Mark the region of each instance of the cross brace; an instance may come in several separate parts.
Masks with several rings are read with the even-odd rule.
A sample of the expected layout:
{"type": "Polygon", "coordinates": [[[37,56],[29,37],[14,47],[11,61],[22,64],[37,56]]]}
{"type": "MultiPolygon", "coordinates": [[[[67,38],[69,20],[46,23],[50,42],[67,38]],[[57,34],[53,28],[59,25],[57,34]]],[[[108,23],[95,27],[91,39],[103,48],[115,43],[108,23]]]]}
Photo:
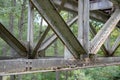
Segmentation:
{"type": "MultiPolygon", "coordinates": [[[[108,0],[103,0],[105,1],[102,1],[94,3],[90,3],[89,7],[91,11],[93,10],[97,10],[102,9],[100,10],[104,9],[108,9],[113,7],[113,6],[112,2],[108,0]]],[[[76,10],[78,10],[78,4],[74,2],[70,2],[69,0],[65,3],[64,2],[63,9],[66,10],[71,10],[73,12],[76,10]]],[[[62,1],[62,0],[52,0],[55,5],[58,6],[62,6],[60,5],[62,1]]]]}
{"type": "MultiPolygon", "coordinates": [[[[39,51],[47,49],[58,37],[54,34],[51,35],[53,36],[51,36],[47,39],[44,41],[43,42],[40,47],[39,51]]],[[[77,15],[76,17],[75,17],[71,20],[68,22],[67,23],[68,26],[71,27],[71,25],[77,21],[78,17],[77,15]]]]}
{"type": "Polygon", "coordinates": [[[11,46],[16,52],[19,52],[17,53],[24,57],[27,57],[27,48],[18,40],[3,26],[0,22],[0,36],[6,43],[7,41],[7,44],[11,46]]]}
{"type": "Polygon", "coordinates": [[[120,11],[118,8],[112,15],[109,19],[104,25],[94,38],[91,42],[90,52],[94,54],[96,54],[102,45],[108,37],[112,31],[113,31],[120,19],[120,11]]]}
{"type": "Polygon", "coordinates": [[[67,47],[71,52],[73,54],[74,58],[79,58],[80,54],[82,54],[86,53],[85,51],[77,39],[71,31],[68,26],[59,14],[56,9],[51,2],[52,1],[46,0],[31,0],[31,1],[38,11],[44,18],[49,24],[53,30],[60,39],[67,47]]]}

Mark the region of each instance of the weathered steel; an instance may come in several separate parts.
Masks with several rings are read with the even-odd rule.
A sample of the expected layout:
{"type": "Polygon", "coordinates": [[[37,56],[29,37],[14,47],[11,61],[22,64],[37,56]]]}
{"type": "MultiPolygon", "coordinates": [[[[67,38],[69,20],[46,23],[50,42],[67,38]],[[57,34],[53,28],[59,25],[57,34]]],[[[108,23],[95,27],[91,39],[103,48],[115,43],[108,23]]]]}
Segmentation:
{"type": "Polygon", "coordinates": [[[0,23],[0,37],[5,41],[21,55],[22,57],[13,57],[1,56],[0,59],[0,76],[5,75],[25,74],[27,73],[44,72],[53,71],[70,70],[84,68],[95,67],[99,66],[120,65],[120,57],[98,57],[83,59],[84,58],[79,59],[81,54],[89,53],[89,50],[92,54],[96,54],[101,47],[106,56],[113,56],[115,52],[118,48],[120,45],[120,36],[118,36],[111,49],[111,46],[110,48],[109,40],[108,38],[110,34],[114,29],[116,25],[120,27],[120,21],[119,23],[120,17],[120,9],[118,9],[114,12],[114,8],[119,8],[120,1],[118,0],[95,0],[94,2],[90,0],[91,1],[89,4],[89,0],[38,0],[29,0],[28,11],[28,29],[27,40],[28,44],[27,48],[18,40],[0,23]],[[47,47],[49,47],[57,38],[61,38],[60,39],[65,45],[68,48],[66,53],[73,54],[72,56],[70,55],[59,57],[53,56],[55,57],[46,57],[38,59],[28,59],[22,58],[24,57],[35,58],[36,58],[36,55],[45,51],[47,47]],[[46,21],[50,27],[47,28],[40,39],[32,51],[33,45],[33,17],[34,7],[36,8],[41,15],[46,21]],[[94,37],[90,45],[89,42],[89,15],[92,20],[102,21],[100,22],[106,23],[98,33],[91,27],[91,31],[94,37]],[[78,15],[69,22],[66,23],[60,15],[59,13],[62,9],[63,10],[69,11],[73,13],[78,13],[78,15]],[[69,28],[77,19],[79,24],[78,37],[80,34],[80,39],[84,39],[79,42],[69,28]],[[45,40],[45,38],[50,28],[51,27],[55,33],[52,36],[45,40]],[[104,44],[106,40],[108,42],[106,47],[104,44]],[[90,50],[88,46],[91,45],[90,50]],[[54,4],[58,6],[56,8],[54,4]],[[98,11],[93,11],[93,10],[97,10],[98,11]],[[73,57],[78,59],[72,59],[74,58],[73,57]],[[88,11],[91,10],[91,12],[88,11]],[[104,10],[107,9],[109,10],[104,10]],[[112,14],[113,11],[114,13],[112,14]],[[97,34],[96,36],[94,35],[97,34]]]}
{"type": "Polygon", "coordinates": [[[79,8],[78,13],[78,39],[79,41],[82,45],[83,47],[83,40],[84,36],[83,38],[83,33],[84,21],[83,23],[84,19],[84,16],[83,18],[84,14],[84,0],[78,0],[78,10],[79,8]]]}
{"type": "Polygon", "coordinates": [[[62,58],[58,58],[44,59],[20,59],[4,60],[0,60],[0,76],[5,75],[10,75],[21,74],[30,73],[41,72],[56,71],[63,70],[67,70],[71,69],[70,70],[82,68],[87,68],[92,67],[103,66],[118,65],[120,64],[120,57],[107,57],[109,58],[103,57],[99,57],[101,58],[96,58],[93,62],[89,61],[85,61],[70,59],[66,60],[62,58]]]}
{"type": "Polygon", "coordinates": [[[111,49],[111,55],[114,55],[115,51],[117,50],[120,45],[120,35],[119,35],[113,45],[111,49]]]}
{"type": "Polygon", "coordinates": [[[102,9],[100,10],[105,9],[109,9],[113,7],[113,3],[111,1],[107,0],[102,0],[99,2],[91,3],[90,8],[92,10],[97,10],[102,9]]]}
{"type": "Polygon", "coordinates": [[[79,17],[78,18],[78,27],[79,25],[78,30],[78,39],[81,43],[83,47],[86,51],[88,54],[89,52],[89,3],[90,5],[89,0],[79,0],[78,3],[79,4],[78,7],[79,8],[78,13],[79,17]]]}
{"type": "Polygon", "coordinates": [[[100,11],[91,11],[90,14],[90,18],[94,20],[100,21],[104,23],[108,20],[110,16],[100,11]]]}
{"type": "Polygon", "coordinates": [[[112,15],[108,21],[106,22],[102,28],[97,34],[91,42],[90,51],[91,49],[90,53],[95,54],[96,54],[102,45],[108,37],[112,31],[113,31],[120,19],[120,11],[118,8],[112,15]]]}
{"type": "MultiPolygon", "coordinates": [[[[90,31],[93,37],[98,33],[96,31],[90,22],[90,31]]],[[[104,53],[105,56],[109,56],[110,55],[106,48],[104,44],[103,44],[101,48],[101,49],[104,53]]]]}
{"type": "Polygon", "coordinates": [[[45,1],[41,0],[31,0],[32,2],[39,12],[45,19],[49,24],[53,30],[61,40],[67,47],[71,52],[75,58],[79,58],[79,55],[82,54],[86,53],[85,51],[77,39],[71,31],[65,22],[59,14],[56,9],[53,5],[49,0],[43,0],[45,1]]]}
{"type": "Polygon", "coordinates": [[[36,58],[38,53],[39,48],[41,45],[41,44],[47,35],[50,29],[50,27],[49,25],[39,40],[34,49],[30,58],[36,58]]]}
{"type": "MultiPolygon", "coordinates": [[[[107,14],[100,11],[90,11],[90,18],[96,20],[100,21],[104,23],[109,19],[110,15],[107,14]]],[[[67,11],[73,12],[77,13],[78,11],[78,10],[77,6],[66,3],[66,6],[65,4],[63,9],[65,9],[67,11]],[[70,6],[70,7],[69,8],[69,6],[70,6]]],[[[55,0],[53,0],[54,3],[59,5],[61,1],[55,0]]],[[[120,23],[117,24],[120,25],[120,23]]],[[[93,2],[93,4],[94,4],[94,3],[93,2]]],[[[118,27],[118,26],[117,25],[117,27],[118,27]]]]}
{"type": "Polygon", "coordinates": [[[60,12],[64,6],[64,4],[68,1],[66,0],[62,0],[59,7],[58,8],[59,13],[60,12]]]}
{"type": "MultiPolygon", "coordinates": [[[[112,2],[108,0],[106,0],[102,1],[104,0],[98,2],[92,3],[90,3],[89,7],[91,11],[93,10],[97,10],[102,9],[100,10],[104,9],[108,9],[113,7],[113,6],[112,2]]],[[[64,5],[63,10],[69,10],[73,12],[75,12],[76,9],[78,12],[78,4],[74,2],[70,2],[70,0],[68,0],[64,5]]],[[[56,6],[61,6],[61,4],[62,0],[52,0],[56,6]]]]}
{"type": "Polygon", "coordinates": [[[10,48],[11,47],[20,55],[24,57],[27,57],[27,48],[18,40],[3,26],[0,22],[0,36],[9,46],[10,44],[10,48]]]}
{"type": "MultiPolygon", "coordinates": [[[[110,17],[111,16],[107,14],[100,11],[91,11],[90,14],[90,18],[93,20],[99,21],[105,23],[110,17]]],[[[119,29],[120,23],[120,22],[119,22],[116,27],[118,27],[119,29]]]]}
{"type": "Polygon", "coordinates": [[[29,0],[28,7],[28,23],[27,36],[28,45],[29,47],[33,46],[33,20],[34,12],[34,8],[29,0]]]}
{"type": "MultiPolygon", "coordinates": [[[[51,35],[51,36],[42,43],[40,48],[39,51],[42,50],[44,50],[48,48],[58,37],[54,34],[51,35]]],[[[69,27],[77,21],[78,17],[77,15],[76,17],[75,17],[68,22],[67,23],[67,24],[69,27]]]]}
{"type": "Polygon", "coordinates": [[[109,54],[110,54],[111,49],[110,40],[110,36],[112,35],[109,35],[104,44],[109,54]]]}

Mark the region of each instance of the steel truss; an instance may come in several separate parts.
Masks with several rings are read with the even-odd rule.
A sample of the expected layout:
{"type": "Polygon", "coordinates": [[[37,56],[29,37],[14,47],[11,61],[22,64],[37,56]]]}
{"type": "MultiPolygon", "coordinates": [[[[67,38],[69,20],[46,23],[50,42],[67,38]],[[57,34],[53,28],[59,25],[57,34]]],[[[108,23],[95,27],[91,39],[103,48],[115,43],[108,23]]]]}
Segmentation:
{"type": "Polygon", "coordinates": [[[5,27],[1,22],[0,25],[0,37],[18,53],[21,57],[9,57],[5,56],[5,57],[0,56],[0,76],[5,75],[25,74],[27,73],[44,72],[53,71],[70,70],[84,68],[95,67],[100,66],[119,65],[120,63],[120,57],[112,57],[115,53],[115,51],[119,48],[120,44],[120,37],[119,35],[111,48],[110,46],[109,37],[111,33],[115,28],[119,28],[120,24],[119,22],[120,18],[120,11],[119,2],[116,0],[102,0],[98,2],[97,1],[93,2],[90,0],[77,0],[79,1],[73,0],[29,0],[28,13],[28,31],[27,42],[28,43],[24,44],[14,37],[5,27]],[[39,13],[45,20],[48,24],[48,26],[42,36],[38,41],[36,45],[34,47],[33,38],[33,16],[34,8],[36,8],[39,13]],[[65,46],[65,52],[64,54],[69,56],[59,57],[54,57],[38,56],[38,54],[40,55],[58,38],[62,41],[65,46]],[[65,22],[59,13],[61,10],[65,10],[71,12],[76,15],[76,16],[67,22],[65,22]],[[106,24],[101,28],[99,32],[98,33],[90,23],[89,25],[89,19],[99,21],[106,24]],[[70,29],[71,25],[75,23],[77,20],[78,22],[78,37],[76,37],[70,29]],[[96,57],[97,52],[101,49],[107,57],[96,57]],[[104,10],[109,9],[114,7],[115,5],[117,6],[114,11],[110,11],[112,12],[111,14],[107,14],[104,10]],[[47,35],[50,29],[52,29],[54,33],[53,35],[46,39],[46,35],[47,35]],[[90,32],[91,32],[93,36],[93,40],[89,40],[89,36],[90,32]],[[98,11],[93,11],[96,10],[98,11]]]}

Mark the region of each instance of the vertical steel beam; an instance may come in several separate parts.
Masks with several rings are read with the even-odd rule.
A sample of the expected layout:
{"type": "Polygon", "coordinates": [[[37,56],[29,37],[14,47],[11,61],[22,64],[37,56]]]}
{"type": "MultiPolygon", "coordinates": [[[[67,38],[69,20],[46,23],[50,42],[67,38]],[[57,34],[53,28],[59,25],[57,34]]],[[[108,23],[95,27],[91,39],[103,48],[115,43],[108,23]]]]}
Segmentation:
{"type": "MultiPolygon", "coordinates": [[[[89,52],[89,0],[79,0],[78,3],[78,27],[79,25],[78,30],[78,39],[80,43],[81,43],[83,47],[86,51],[88,54],[89,52]]],[[[70,53],[68,49],[65,47],[65,51],[64,51],[66,59],[67,58],[72,58],[73,57],[70,53]]]]}
{"type": "Polygon", "coordinates": [[[28,22],[27,35],[28,49],[29,51],[28,54],[29,52],[28,57],[29,59],[31,56],[33,44],[33,19],[34,13],[34,9],[31,2],[29,1],[31,0],[29,0],[28,7],[28,22]]]}
{"type": "Polygon", "coordinates": [[[29,0],[28,9],[28,23],[27,36],[27,42],[29,43],[29,47],[33,45],[33,18],[34,10],[31,2],[29,1],[31,0],[29,0]]]}
{"type": "Polygon", "coordinates": [[[78,39],[88,54],[89,52],[89,3],[90,5],[89,0],[79,0],[78,3],[78,17],[79,15],[78,20],[78,27],[79,25],[78,30],[78,39]]]}
{"type": "MultiPolygon", "coordinates": [[[[83,25],[83,38],[84,42],[83,40],[83,46],[87,53],[89,53],[89,10],[90,0],[84,0],[84,14],[83,12],[84,16],[83,20],[84,18],[83,25]]],[[[80,27],[80,26],[79,25],[79,27],[80,27]]],[[[81,25],[81,27],[82,27],[82,26],[81,25]]]]}

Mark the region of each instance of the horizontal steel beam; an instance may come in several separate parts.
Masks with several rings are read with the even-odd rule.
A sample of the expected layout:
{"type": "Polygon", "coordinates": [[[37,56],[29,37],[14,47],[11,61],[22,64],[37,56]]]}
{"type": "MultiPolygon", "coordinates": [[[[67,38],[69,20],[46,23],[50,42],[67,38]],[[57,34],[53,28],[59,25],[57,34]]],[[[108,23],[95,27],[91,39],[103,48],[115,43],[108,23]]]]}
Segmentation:
{"type": "MultiPolygon", "coordinates": [[[[90,18],[96,20],[98,20],[102,22],[105,22],[109,19],[110,15],[108,15],[100,11],[91,11],[90,14],[90,18]]],[[[78,7],[76,5],[72,5],[68,3],[65,4],[67,5],[64,5],[63,9],[67,11],[73,12],[77,13],[78,11],[78,7]]],[[[62,2],[58,0],[53,0],[54,4],[58,5],[62,2]]],[[[96,5],[96,3],[91,3],[94,5],[96,5]]],[[[108,3],[111,3],[109,0],[108,3]]],[[[120,25],[120,22],[117,24],[120,25]]],[[[101,5],[101,2],[97,2],[100,3],[101,5]]],[[[119,27],[118,25],[117,27],[119,27]]],[[[91,4],[91,6],[92,6],[92,5],[91,4]]]]}
{"type": "MultiPolygon", "coordinates": [[[[90,14],[90,18],[96,20],[100,21],[104,23],[109,19],[110,15],[108,15],[100,11],[91,11],[90,14]]],[[[63,9],[67,11],[78,13],[78,7],[75,5],[73,5],[66,3],[66,5],[64,5],[63,9]]],[[[54,0],[52,1],[56,4],[60,4],[61,1],[57,0],[54,0]]],[[[116,26],[119,28],[120,28],[120,26],[116,26]]],[[[117,24],[120,25],[120,22],[117,24]]],[[[93,2],[93,4],[94,4],[94,3],[93,2]]]]}
{"type": "Polygon", "coordinates": [[[120,57],[99,57],[101,58],[97,58],[93,60],[89,60],[85,61],[70,59],[67,60],[63,58],[57,58],[43,59],[45,58],[41,59],[18,59],[4,60],[0,60],[0,76],[6,75],[10,75],[23,74],[29,73],[44,72],[53,71],[70,70],[82,68],[87,68],[91,67],[104,66],[115,65],[119,65],[120,63],[120,57]]]}
{"type": "Polygon", "coordinates": [[[3,26],[0,22],[0,36],[9,46],[10,44],[10,48],[11,47],[20,55],[24,57],[27,57],[27,48],[18,40],[3,26]]]}
{"type": "Polygon", "coordinates": [[[100,10],[98,9],[102,10],[105,9],[109,9],[113,7],[113,3],[111,1],[107,0],[101,0],[100,2],[92,3],[90,5],[90,10],[100,10]]]}
{"type": "Polygon", "coordinates": [[[79,42],[75,36],[69,28],[65,21],[63,19],[59,14],[55,7],[54,6],[51,2],[52,1],[46,0],[31,0],[31,1],[38,11],[49,24],[53,30],[59,38],[67,47],[71,52],[74,57],[75,58],[79,58],[80,56],[80,54],[84,54],[86,53],[82,46],[79,42]]]}
{"type": "MultiPolygon", "coordinates": [[[[92,20],[96,20],[104,23],[110,18],[110,15],[108,15],[100,11],[91,11],[90,13],[90,17],[92,20]]],[[[119,22],[116,27],[120,28],[120,22],[119,22]]]]}
{"type": "MultiPolygon", "coordinates": [[[[100,10],[104,9],[108,9],[113,7],[113,3],[112,2],[108,0],[106,0],[102,1],[93,3],[90,3],[90,7],[89,7],[91,11],[93,10],[97,10],[102,9],[100,10]]],[[[77,10],[78,12],[78,4],[74,2],[70,3],[72,2],[69,2],[69,0],[65,3],[64,2],[63,9],[67,10],[71,9],[69,10],[73,11],[77,10]]],[[[57,6],[61,6],[61,4],[62,0],[52,0],[55,5],[57,6]]]]}

